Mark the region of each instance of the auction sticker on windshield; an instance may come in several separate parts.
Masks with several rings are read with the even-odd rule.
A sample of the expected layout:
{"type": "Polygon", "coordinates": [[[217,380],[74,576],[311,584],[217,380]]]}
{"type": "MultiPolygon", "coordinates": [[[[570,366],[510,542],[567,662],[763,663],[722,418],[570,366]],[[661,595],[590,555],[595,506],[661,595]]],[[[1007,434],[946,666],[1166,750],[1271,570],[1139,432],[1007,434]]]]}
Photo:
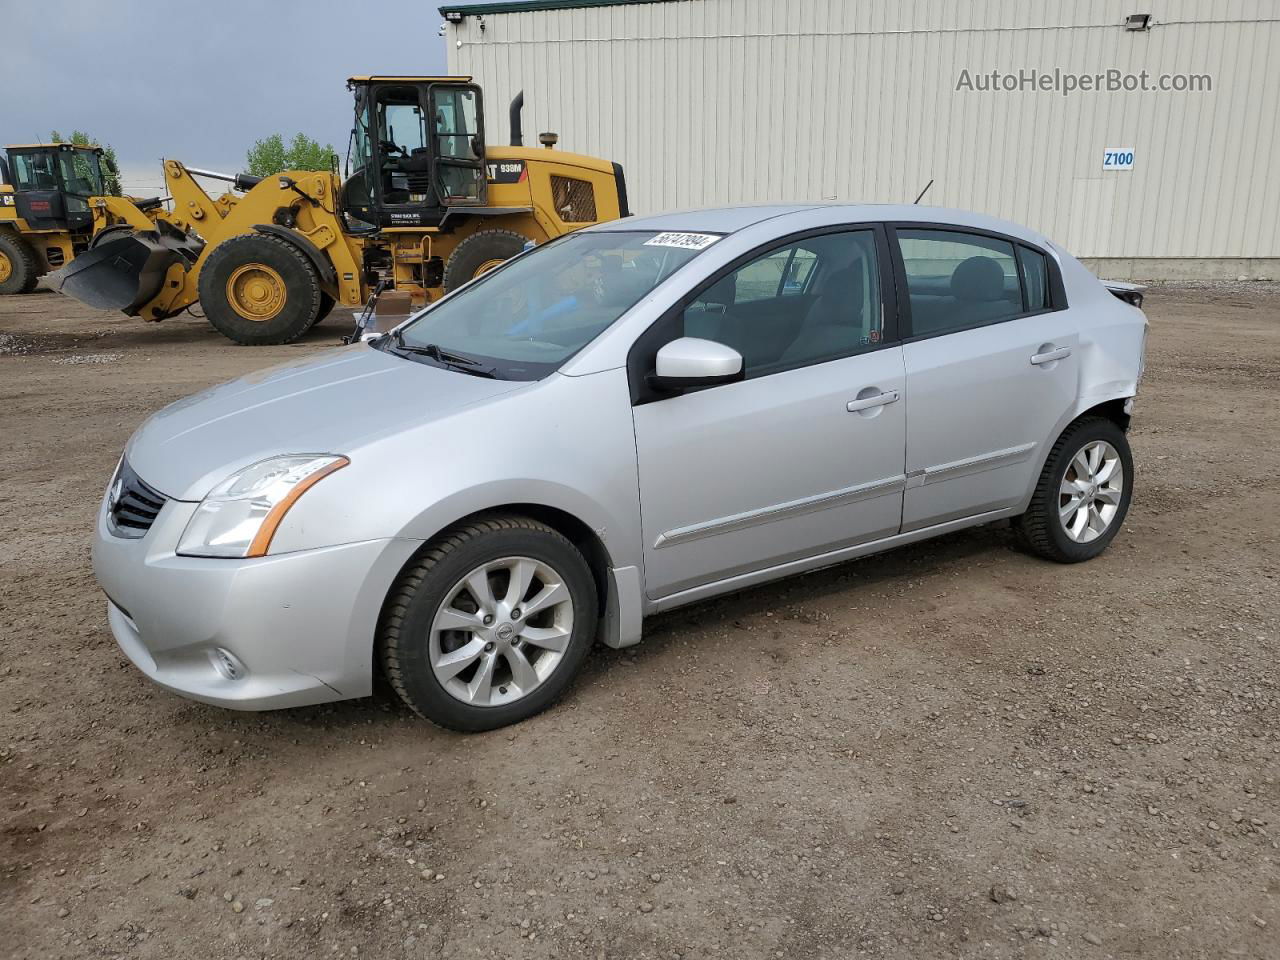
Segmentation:
{"type": "Polygon", "coordinates": [[[644,245],[663,246],[695,250],[703,250],[721,238],[717,235],[695,233],[663,232],[646,241],[644,245]]]}

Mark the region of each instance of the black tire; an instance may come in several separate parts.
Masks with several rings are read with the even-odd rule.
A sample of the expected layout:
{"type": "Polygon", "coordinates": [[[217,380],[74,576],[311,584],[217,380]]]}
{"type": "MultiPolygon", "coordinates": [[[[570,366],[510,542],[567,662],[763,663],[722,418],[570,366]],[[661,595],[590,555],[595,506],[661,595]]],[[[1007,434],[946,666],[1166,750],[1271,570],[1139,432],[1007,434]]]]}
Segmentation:
{"type": "Polygon", "coordinates": [[[335,299],[328,294],[322,291],[320,295],[320,306],[316,317],[311,326],[319,325],[329,314],[335,305],[335,299]]]}
{"type": "Polygon", "coordinates": [[[450,292],[474,278],[482,266],[493,260],[506,260],[520,253],[528,242],[526,237],[510,231],[498,229],[478,231],[460,242],[449,257],[443,273],[443,284],[446,292],[450,292]]]}
{"type": "Polygon", "coordinates": [[[322,291],[316,269],[306,254],[283,238],[260,234],[246,234],[223,241],[212,251],[201,269],[198,285],[199,299],[209,322],[229,339],[244,345],[274,345],[292,342],[309,329],[316,320],[321,304],[322,291]],[[227,285],[238,269],[257,263],[273,272],[283,286],[283,302],[272,315],[256,319],[230,302],[227,285]]]}
{"type": "Polygon", "coordinates": [[[380,623],[377,650],[385,675],[402,701],[417,714],[442,727],[463,732],[487,731],[520,721],[547,709],[567,691],[591,648],[596,633],[598,604],[594,579],[584,557],[568,539],[545,524],[517,514],[494,514],[454,528],[431,542],[421,556],[400,575],[388,598],[380,623]],[[570,594],[573,612],[573,628],[561,661],[540,684],[522,698],[500,706],[474,706],[457,699],[442,686],[431,667],[428,642],[435,613],[455,584],[481,564],[507,557],[528,557],[548,564],[560,575],[570,594]]]}
{"type": "Polygon", "coordinates": [[[37,285],[40,275],[40,261],[31,245],[23,237],[0,233],[0,256],[3,256],[8,267],[7,276],[0,283],[0,295],[19,294],[30,293],[37,285]]]}
{"type": "Polygon", "coordinates": [[[103,228],[91,238],[88,249],[92,250],[105,243],[129,236],[134,233],[133,227],[121,223],[103,228]]]}
{"type": "Polygon", "coordinates": [[[1111,420],[1099,417],[1087,417],[1073,422],[1058,439],[1048,456],[1027,511],[1014,520],[1014,527],[1025,548],[1047,559],[1062,563],[1075,563],[1089,560],[1101,554],[1115,537],[1123,523],[1131,501],[1134,475],[1132,455],[1125,433],[1111,420]],[[1072,460],[1083,447],[1094,441],[1106,441],[1117,451],[1123,471],[1123,487],[1116,513],[1100,536],[1090,542],[1078,542],[1069,536],[1060,517],[1060,489],[1072,460]]]}

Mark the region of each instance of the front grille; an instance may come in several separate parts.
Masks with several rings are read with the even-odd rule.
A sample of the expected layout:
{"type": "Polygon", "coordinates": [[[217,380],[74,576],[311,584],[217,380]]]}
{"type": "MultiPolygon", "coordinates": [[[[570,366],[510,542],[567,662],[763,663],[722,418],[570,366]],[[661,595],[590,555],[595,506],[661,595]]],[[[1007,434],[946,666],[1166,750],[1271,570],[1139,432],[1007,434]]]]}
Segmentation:
{"type": "Polygon", "coordinates": [[[108,493],[108,506],[113,532],[119,536],[129,538],[141,538],[151,527],[166,502],[166,497],[148,485],[122,460],[108,493]]]}

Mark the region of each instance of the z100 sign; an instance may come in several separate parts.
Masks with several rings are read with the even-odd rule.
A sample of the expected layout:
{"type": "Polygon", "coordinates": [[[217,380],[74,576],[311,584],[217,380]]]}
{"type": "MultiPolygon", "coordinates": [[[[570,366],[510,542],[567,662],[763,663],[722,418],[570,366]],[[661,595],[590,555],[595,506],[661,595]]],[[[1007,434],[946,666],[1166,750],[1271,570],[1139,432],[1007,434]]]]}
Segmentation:
{"type": "Polygon", "coordinates": [[[1104,148],[1103,170],[1132,170],[1134,165],[1134,148],[1104,148]]]}

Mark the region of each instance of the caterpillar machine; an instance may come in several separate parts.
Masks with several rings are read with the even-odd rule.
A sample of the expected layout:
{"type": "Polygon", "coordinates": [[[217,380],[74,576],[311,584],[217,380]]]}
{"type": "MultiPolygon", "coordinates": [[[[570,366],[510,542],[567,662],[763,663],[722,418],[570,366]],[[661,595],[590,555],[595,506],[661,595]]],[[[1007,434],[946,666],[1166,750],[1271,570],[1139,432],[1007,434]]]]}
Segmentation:
{"type": "MultiPolygon", "coordinates": [[[[0,294],[25,294],[34,289],[40,277],[69,263],[73,258],[89,249],[94,233],[94,217],[90,201],[105,194],[104,170],[109,169],[101,148],[61,142],[10,146],[0,156],[0,294]]],[[[130,204],[141,220],[148,220],[162,205],[160,200],[129,199],[130,204]]]]}
{"type": "Polygon", "coordinates": [[[520,252],[529,242],[540,243],[586,225],[629,215],[623,172],[619,164],[554,149],[555,134],[540,134],[543,149],[523,147],[520,93],[510,105],[511,146],[487,146],[481,90],[467,77],[357,76],[347,81],[356,107],[345,180],[332,171],[290,171],[269,178],[221,174],[165,160],[164,176],[173,209],[159,213],[141,209],[131,198],[95,197],[89,202],[94,222],[92,246],[49,278],[55,288],[89,305],[158,321],[177,314],[198,302],[212,325],[234,342],[251,345],[281,344],[296,339],[338,304],[369,307],[383,289],[407,290],[415,302],[431,301],[520,252]],[[214,199],[193,178],[219,178],[235,188],[214,199]]]}

